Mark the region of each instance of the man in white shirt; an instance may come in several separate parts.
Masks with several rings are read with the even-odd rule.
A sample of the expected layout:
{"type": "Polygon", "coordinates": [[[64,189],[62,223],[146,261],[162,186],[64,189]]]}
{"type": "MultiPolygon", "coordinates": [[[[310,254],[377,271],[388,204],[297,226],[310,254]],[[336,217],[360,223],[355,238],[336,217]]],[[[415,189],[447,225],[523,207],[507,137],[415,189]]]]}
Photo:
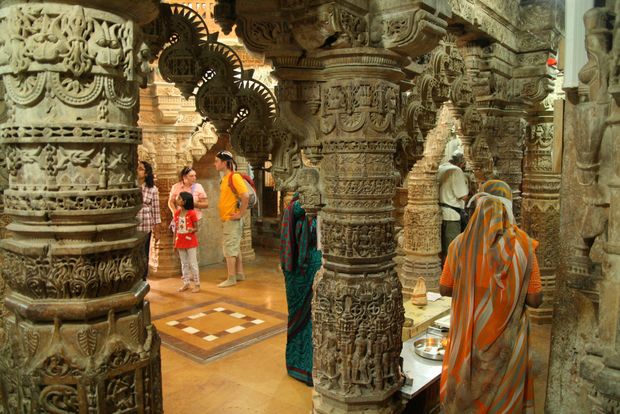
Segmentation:
{"type": "Polygon", "coordinates": [[[464,155],[461,151],[457,150],[452,155],[449,162],[439,165],[437,177],[439,184],[439,203],[441,207],[442,213],[441,244],[442,242],[442,264],[445,259],[449,245],[461,232],[461,217],[458,210],[465,210],[465,204],[469,191],[467,179],[462,169],[465,165],[464,155]]]}

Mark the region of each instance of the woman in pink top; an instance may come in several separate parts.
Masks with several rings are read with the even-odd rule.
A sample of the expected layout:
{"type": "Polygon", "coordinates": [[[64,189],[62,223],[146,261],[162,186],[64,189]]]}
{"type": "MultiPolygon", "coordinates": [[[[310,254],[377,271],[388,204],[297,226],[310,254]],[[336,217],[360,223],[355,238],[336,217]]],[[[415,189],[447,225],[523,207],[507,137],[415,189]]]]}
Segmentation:
{"type": "Polygon", "coordinates": [[[200,220],[202,216],[201,209],[208,208],[208,202],[206,192],[201,184],[196,183],[197,177],[196,172],[190,167],[184,167],[180,173],[180,181],[172,186],[168,201],[168,206],[174,218],[175,211],[178,209],[175,202],[181,192],[187,192],[193,195],[195,209],[198,220],[200,220]]]}

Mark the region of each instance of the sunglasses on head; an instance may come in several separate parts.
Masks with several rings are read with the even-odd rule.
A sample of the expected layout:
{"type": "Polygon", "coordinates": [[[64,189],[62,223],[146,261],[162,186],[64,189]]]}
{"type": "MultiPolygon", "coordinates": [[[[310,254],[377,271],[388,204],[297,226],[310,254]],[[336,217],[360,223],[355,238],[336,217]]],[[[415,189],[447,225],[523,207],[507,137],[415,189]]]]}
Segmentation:
{"type": "Polygon", "coordinates": [[[223,160],[233,160],[233,155],[228,151],[219,151],[216,156],[220,159],[223,160]]]}

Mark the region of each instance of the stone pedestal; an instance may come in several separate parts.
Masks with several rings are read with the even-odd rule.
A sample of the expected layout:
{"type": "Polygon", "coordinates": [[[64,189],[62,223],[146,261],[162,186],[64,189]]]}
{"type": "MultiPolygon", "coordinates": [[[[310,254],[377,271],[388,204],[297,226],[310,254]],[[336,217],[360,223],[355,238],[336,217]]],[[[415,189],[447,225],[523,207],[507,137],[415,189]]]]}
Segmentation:
{"type": "Polygon", "coordinates": [[[0,5],[0,43],[4,45],[0,60],[0,75],[6,91],[7,118],[0,124],[0,145],[5,145],[9,183],[4,193],[5,213],[11,217],[10,237],[0,241],[1,273],[9,288],[5,303],[7,311],[4,321],[6,340],[0,348],[0,412],[9,413],[60,412],[109,412],[162,413],[159,338],[151,321],[148,303],[144,299],[149,287],[142,279],[145,263],[142,238],[137,236],[135,216],[141,205],[140,189],[136,185],[137,147],[141,140],[141,131],[137,126],[138,87],[147,68],[140,24],[155,18],[158,10],[154,2],[135,0],[129,8],[124,1],[114,0],[105,3],[105,10],[93,8],[93,2],[36,3],[16,1],[0,5]]]}

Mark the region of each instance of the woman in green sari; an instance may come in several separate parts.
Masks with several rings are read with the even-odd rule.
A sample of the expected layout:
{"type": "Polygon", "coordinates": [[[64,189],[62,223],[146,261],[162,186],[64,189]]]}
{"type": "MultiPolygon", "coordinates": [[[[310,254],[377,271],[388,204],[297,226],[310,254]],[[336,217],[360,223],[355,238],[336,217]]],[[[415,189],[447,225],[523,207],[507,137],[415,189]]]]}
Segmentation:
{"type": "Polygon", "coordinates": [[[316,225],[316,217],[307,217],[299,201],[299,195],[295,194],[289,205],[284,211],[281,232],[281,241],[280,258],[285,280],[286,292],[288,307],[288,328],[286,352],[286,367],[289,375],[307,384],[312,386],[312,360],[313,356],[311,315],[312,287],[315,275],[321,266],[321,253],[317,248],[316,225]]]}

